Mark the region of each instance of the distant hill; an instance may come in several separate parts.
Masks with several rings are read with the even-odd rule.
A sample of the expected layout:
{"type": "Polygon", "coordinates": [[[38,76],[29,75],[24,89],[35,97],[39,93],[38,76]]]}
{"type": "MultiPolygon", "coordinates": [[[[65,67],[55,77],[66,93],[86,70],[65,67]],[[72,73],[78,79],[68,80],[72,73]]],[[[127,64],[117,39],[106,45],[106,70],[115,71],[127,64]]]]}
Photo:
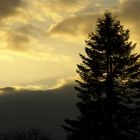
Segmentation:
{"type": "Polygon", "coordinates": [[[63,140],[64,138],[64,133],[60,126],[60,125],[64,123],[63,119],[68,118],[74,118],[78,113],[75,107],[75,103],[77,102],[76,92],[73,87],[71,83],[70,85],[65,85],[65,86],[58,89],[43,91],[37,90],[39,91],[21,90],[14,90],[16,89],[10,87],[2,88],[0,91],[4,93],[0,96],[0,128],[1,130],[8,129],[19,128],[23,128],[37,126],[48,131],[52,136],[54,139],[59,140],[63,140]]]}

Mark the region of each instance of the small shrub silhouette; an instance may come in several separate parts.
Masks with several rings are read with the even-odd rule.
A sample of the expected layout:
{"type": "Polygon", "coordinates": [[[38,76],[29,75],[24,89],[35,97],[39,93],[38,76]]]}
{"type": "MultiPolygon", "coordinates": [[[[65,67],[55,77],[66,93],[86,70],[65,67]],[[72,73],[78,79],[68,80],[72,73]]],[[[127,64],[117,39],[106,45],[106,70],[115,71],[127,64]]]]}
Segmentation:
{"type": "Polygon", "coordinates": [[[0,132],[0,140],[50,140],[49,135],[46,133],[42,131],[38,128],[31,128],[29,129],[23,129],[9,130],[4,132],[0,132]]]}

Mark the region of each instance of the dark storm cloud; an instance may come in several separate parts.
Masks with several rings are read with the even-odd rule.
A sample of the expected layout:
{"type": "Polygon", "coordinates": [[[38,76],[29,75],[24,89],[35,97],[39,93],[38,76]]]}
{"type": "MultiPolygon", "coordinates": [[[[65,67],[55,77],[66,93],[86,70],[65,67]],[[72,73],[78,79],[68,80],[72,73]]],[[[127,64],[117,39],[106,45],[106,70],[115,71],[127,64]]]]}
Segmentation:
{"type": "Polygon", "coordinates": [[[17,10],[17,8],[23,5],[23,1],[21,0],[0,0],[0,18],[7,17],[7,16],[15,14],[17,10]]]}
{"type": "Polygon", "coordinates": [[[4,93],[0,96],[0,113],[1,111],[0,120],[0,128],[1,130],[14,128],[25,127],[37,126],[41,128],[46,129],[51,133],[53,137],[58,139],[63,140],[64,133],[60,126],[64,123],[64,119],[67,118],[76,117],[74,116],[78,113],[75,107],[75,104],[77,101],[76,93],[72,85],[67,85],[63,87],[58,89],[46,91],[41,91],[21,90],[17,90],[13,88],[9,87],[0,89],[0,93],[4,93]]]}
{"type": "Polygon", "coordinates": [[[77,15],[73,17],[66,19],[59,23],[55,26],[54,26],[50,32],[50,34],[62,34],[77,35],[84,35],[91,32],[95,27],[95,26],[97,15],[86,14],[84,15],[77,15]]]}

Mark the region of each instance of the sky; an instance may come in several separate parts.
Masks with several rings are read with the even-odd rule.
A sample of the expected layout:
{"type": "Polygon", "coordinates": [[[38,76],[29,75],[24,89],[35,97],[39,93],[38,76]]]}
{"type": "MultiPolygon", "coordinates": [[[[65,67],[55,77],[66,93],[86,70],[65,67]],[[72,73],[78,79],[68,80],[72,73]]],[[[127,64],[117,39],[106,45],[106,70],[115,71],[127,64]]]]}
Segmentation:
{"type": "Polygon", "coordinates": [[[103,15],[106,10],[111,12],[120,19],[125,28],[129,28],[131,32],[130,33],[130,38],[134,43],[137,42],[137,47],[135,51],[138,52],[140,51],[140,45],[139,47],[140,39],[140,21],[139,14],[140,4],[140,0],[71,0],[0,0],[0,87],[15,87],[18,89],[24,88],[29,89],[52,89],[57,88],[62,86],[66,83],[73,81],[77,77],[76,72],[76,64],[81,62],[79,55],[79,53],[84,53],[85,40],[90,32],[94,31],[96,23],[97,18],[103,15]]]}

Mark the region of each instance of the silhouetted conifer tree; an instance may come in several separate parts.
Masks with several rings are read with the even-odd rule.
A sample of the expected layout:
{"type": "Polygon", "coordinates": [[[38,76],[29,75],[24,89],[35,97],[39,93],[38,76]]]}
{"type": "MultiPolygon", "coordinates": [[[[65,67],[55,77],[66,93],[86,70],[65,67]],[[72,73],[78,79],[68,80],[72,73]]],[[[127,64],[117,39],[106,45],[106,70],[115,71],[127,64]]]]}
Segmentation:
{"type": "Polygon", "coordinates": [[[113,17],[111,13],[106,12],[103,17],[99,18],[97,21],[95,33],[90,33],[88,39],[85,41],[86,43],[85,51],[87,56],[80,54],[81,60],[82,58],[82,63],[76,66],[78,67],[77,72],[81,78],[81,80],[75,80],[79,85],[75,87],[79,92],[80,102],[77,103],[77,107],[80,111],[81,115],[75,120],[65,119],[66,124],[63,127],[67,134],[67,140],[106,140],[133,139],[140,139],[138,135],[138,131],[137,122],[135,115],[137,110],[130,95],[130,91],[126,90],[131,85],[139,81],[140,75],[140,63],[139,61],[140,55],[132,52],[137,45],[129,41],[129,30],[124,28],[120,23],[120,21],[113,17]]]}

